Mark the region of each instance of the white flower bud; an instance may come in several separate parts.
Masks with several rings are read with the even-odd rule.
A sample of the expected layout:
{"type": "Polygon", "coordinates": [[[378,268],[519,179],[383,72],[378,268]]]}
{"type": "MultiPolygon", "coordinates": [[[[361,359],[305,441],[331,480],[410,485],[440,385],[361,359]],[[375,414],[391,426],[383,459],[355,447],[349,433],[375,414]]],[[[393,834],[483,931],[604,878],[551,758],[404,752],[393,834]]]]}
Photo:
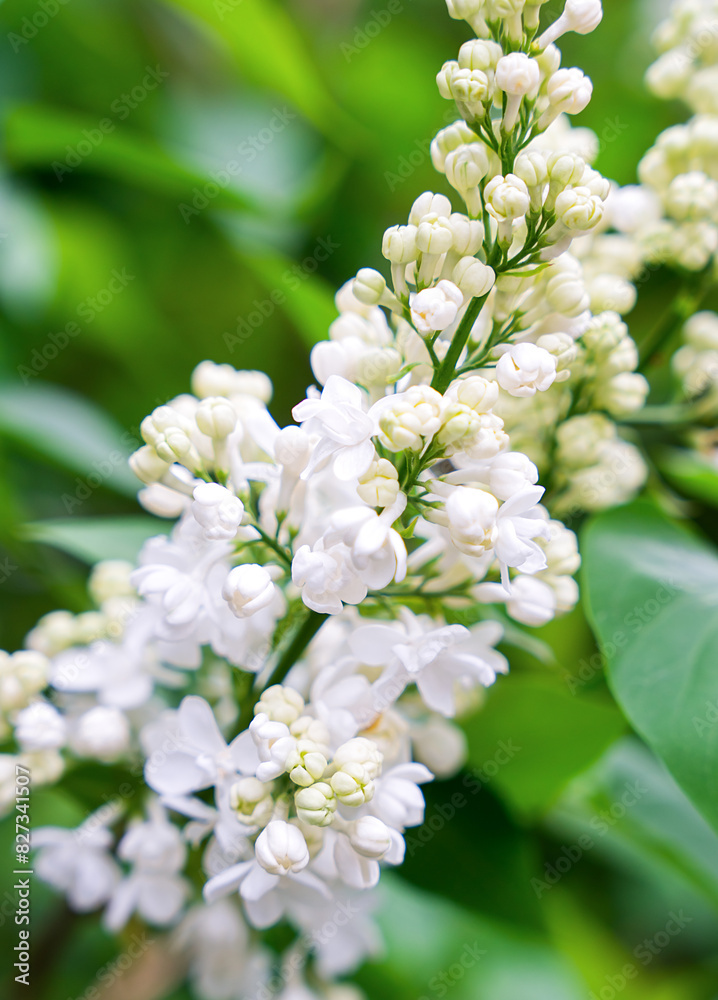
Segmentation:
{"type": "Polygon", "coordinates": [[[509,174],[505,178],[500,175],[492,179],[486,186],[484,193],[484,198],[488,211],[498,221],[510,221],[523,216],[528,212],[530,205],[530,196],[526,183],[514,174],[509,174]]]}
{"type": "Polygon", "coordinates": [[[576,115],[585,109],[590,102],[593,91],[592,81],[578,68],[559,69],[550,79],[547,86],[547,92],[550,103],[554,108],[565,114],[576,115]]]}
{"type": "Polygon", "coordinates": [[[387,289],[386,280],[380,272],[369,268],[363,268],[357,274],[352,285],[353,294],[362,303],[369,306],[375,306],[380,303],[387,289]]]}
{"type": "Polygon", "coordinates": [[[130,727],[127,718],[123,712],[116,708],[98,705],[84,713],[78,720],[71,740],[74,751],[80,755],[110,762],[118,759],[128,750],[130,741],[130,727]]]}
{"type": "Polygon", "coordinates": [[[351,844],[355,851],[364,857],[374,860],[380,860],[385,856],[391,845],[391,836],[388,828],[384,822],[373,816],[362,816],[351,825],[349,835],[351,844]]]}
{"type": "Polygon", "coordinates": [[[262,566],[255,564],[244,564],[234,568],[229,572],[222,589],[222,596],[226,600],[235,616],[239,618],[248,618],[271,604],[275,596],[275,585],[269,572],[262,566]]]}
{"type": "Polygon", "coordinates": [[[703,311],[693,315],[686,323],[684,329],[684,336],[687,343],[698,350],[718,350],[718,315],[709,311],[703,311]]]}
{"type": "Polygon", "coordinates": [[[324,827],[331,824],[337,805],[337,798],[330,784],[326,782],[321,781],[307,787],[301,788],[295,793],[294,801],[297,811],[297,815],[300,820],[313,826],[324,827]]]}
{"type": "Polygon", "coordinates": [[[597,407],[603,408],[613,416],[618,418],[627,416],[642,408],[648,395],[650,387],[643,375],[633,372],[626,371],[614,376],[606,382],[599,384],[593,401],[597,407]]]}
{"type": "Polygon", "coordinates": [[[235,429],[237,422],[237,412],[225,397],[207,397],[199,404],[195,416],[196,423],[200,431],[214,440],[222,440],[229,436],[235,429]]]}
{"type": "Polygon", "coordinates": [[[66,724],[65,720],[55,707],[48,703],[38,701],[21,710],[18,714],[15,721],[15,736],[24,751],[31,752],[58,749],[66,743],[66,724]]]}
{"type": "Polygon", "coordinates": [[[272,395],[272,382],[264,372],[247,370],[239,371],[228,364],[216,364],[210,361],[203,361],[195,369],[192,376],[192,392],[201,399],[214,396],[228,397],[238,395],[251,396],[266,404],[270,402],[272,395]]]}
{"type": "Polygon", "coordinates": [[[452,279],[466,298],[486,296],[495,284],[496,276],[492,268],[473,257],[463,257],[457,264],[452,273],[452,279]]]}
{"type": "Polygon", "coordinates": [[[519,452],[507,452],[497,456],[492,462],[488,475],[488,485],[493,495],[499,499],[505,501],[528,487],[535,485],[538,481],[539,475],[536,465],[525,455],[519,452]]]}
{"type": "Polygon", "coordinates": [[[43,653],[32,650],[21,650],[11,655],[0,650],[0,711],[9,712],[26,706],[31,698],[46,686],[49,672],[49,660],[43,653]]]}
{"type": "Polygon", "coordinates": [[[577,317],[587,310],[590,304],[590,300],[581,277],[569,272],[563,272],[556,275],[548,281],[545,292],[546,300],[555,312],[567,317],[577,317]]]}
{"type": "Polygon", "coordinates": [[[704,173],[700,171],[693,171],[675,177],[666,194],[665,202],[667,212],[676,220],[694,222],[715,217],[718,209],[718,182],[710,178],[704,173]]]}
{"type": "Polygon", "coordinates": [[[410,211],[409,218],[409,224],[416,226],[425,218],[430,215],[433,218],[448,218],[452,212],[451,204],[448,198],[444,195],[428,191],[422,193],[414,202],[410,211]]]}
{"type": "Polygon", "coordinates": [[[475,39],[463,43],[458,53],[458,65],[463,69],[489,71],[494,70],[503,54],[501,46],[493,41],[482,39],[475,39]]]}
{"type": "Polygon", "coordinates": [[[386,398],[379,413],[378,426],[378,434],[381,442],[389,451],[398,452],[406,450],[421,451],[428,439],[432,438],[439,429],[442,419],[443,397],[439,393],[427,386],[415,386],[404,392],[386,398]]]}
{"type": "Polygon", "coordinates": [[[478,253],[482,246],[485,234],[483,225],[479,220],[470,219],[465,215],[454,213],[448,219],[447,224],[451,230],[453,235],[452,251],[458,255],[474,257],[478,253]]]}
{"type": "Polygon", "coordinates": [[[622,314],[627,313],[633,309],[637,300],[637,292],[635,286],[628,281],[615,275],[603,274],[592,276],[588,284],[588,290],[591,302],[591,309],[596,312],[607,310],[614,310],[622,314]]]}
{"type": "Polygon", "coordinates": [[[570,188],[558,195],[555,205],[555,210],[558,221],[571,232],[584,232],[596,227],[603,219],[604,205],[599,196],[591,194],[589,187],[570,188]]]}
{"type": "Polygon", "coordinates": [[[603,378],[627,372],[632,372],[637,368],[639,360],[638,348],[632,338],[626,336],[619,344],[604,357],[600,367],[600,374],[603,378]]]}
{"type": "Polygon", "coordinates": [[[445,162],[445,173],[448,181],[465,199],[470,215],[475,217],[480,215],[482,210],[481,199],[478,188],[480,183],[490,170],[489,157],[485,147],[479,143],[472,143],[461,147],[448,155],[445,162]]]}
{"type": "Polygon", "coordinates": [[[342,804],[349,806],[359,806],[370,800],[374,793],[374,781],[381,771],[383,756],[373,742],[362,737],[357,737],[341,745],[334,755],[333,764],[335,771],[330,780],[331,787],[342,804]]]}
{"type": "Polygon", "coordinates": [[[276,684],[269,687],[263,692],[260,699],[254,707],[255,716],[261,713],[265,713],[271,721],[284,723],[289,726],[302,716],[304,709],[304,701],[299,692],[289,686],[276,684]]]}
{"type": "Polygon", "coordinates": [[[289,725],[290,733],[297,739],[311,740],[316,746],[319,751],[326,757],[329,752],[330,733],[324,722],[308,715],[303,715],[289,725]]]}
{"type": "Polygon", "coordinates": [[[448,218],[431,215],[424,218],[417,227],[417,247],[421,253],[437,256],[445,253],[452,248],[453,234],[448,224],[448,218]]]}
{"type": "Polygon", "coordinates": [[[499,386],[495,381],[486,379],[480,376],[470,376],[465,378],[458,379],[450,385],[445,398],[459,403],[479,413],[489,413],[498,402],[499,394],[499,386]]]}
{"type": "Polygon", "coordinates": [[[566,4],[562,15],[542,35],[537,44],[541,48],[555,41],[565,33],[570,31],[582,34],[587,34],[593,31],[601,22],[603,15],[601,0],[566,0],[566,4]]]}
{"type": "Polygon", "coordinates": [[[264,827],[270,820],[274,811],[275,803],[272,792],[274,787],[273,782],[262,782],[254,777],[243,777],[230,788],[229,799],[230,808],[237,812],[240,820],[246,826],[264,827]]]}
{"type": "Polygon", "coordinates": [[[474,459],[492,458],[508,444],[508,438],[503,429],[503,420],[489,412],[498,400],[499,392],[498,384],[478,376],[454,381],[445,394],[444,419],[437,439],[445,446],[448,456],[461,450],[474,459]]]}
{"type": "Polygon", "coordinates": [[[272,820],[260,834],[255,844],[256,859],[265,870],[276,875],[300,872],[309,862],[309,853],[305,839],[301,832],[296,826],[280,820],[272,820]]]}
{"type": "Polygon", "coordinates": [[[563,16],[567,19],[569,26],[568,30],[581,34],[591,33],[601,22],[603,15],[601,0],[566,0],[563,16]]]}
{"type": "Polygon", "coordinates": [[[499,385],[513,396],[520,397],[534,396],[537,391],[546,391],[556,379],[556,359],[545,350],[531,343],[521,343],[513,346],[499,358],[496,367],[496,375],[499,385]]]}
{"type": "Polygon", "coordinates": [[[425,335],[437,331],[445,330],[455,321],[459,310],[464,300],[462,292],[453,282],[446,280],[441,280],[436,286],[424,289],[413,296],[411,304],[411,314],[413,322],[418,332],[425,335]]]}
{"type": "Polygon", "coordinates": [[[450,17],[454,19],[471,21],[476,17],[480,16],[485,5],[486,0],[447,0],[447,6],[450,17]]]}
{"type": "Polygon", "coordinates": [[[563,333],[545,334],[537,339],[537,346],[549,352],[556,360],[558,374],[568,370],[578,357],[578,346],[575,340],[569,334],[563,333]]]}
{"type": "Polygon", "coordinates": [[[546,163],[549,179],[556,190],[568,186],[575,186],[579,184],[586,171],[586,164],[584,159],[576,154],[561,152],[553,152],[548,158],[546,163]]]}
{"type": "Polygon", "coordinates": [[[382,246],[382,253],[384,257],[393,263],[408,263],[416,260],[419,252],[417,246],[417,226],[410,225],[408,226],[394,226],[388,229],[384,234],[382,246]]]}
{"type": "Polygon", "coordinates": [[[532,627],[541,627],[553,620],[556,614],[557,606],[556,596],[551,586],[543,580],[522,574],[514,578],[511,582],[510,596],[506,603],[506,610],[511,617],[522,624],[532,627]]]}
{"type": "Polygon", "coordinates": [[[443,173],[445,169],[446,158],[449,154],[464,145],[475,143],[477,138],[476,134],[466,124],[462,118],[451,125],[439,131],[430,146],[432,162],[436,170],[443,173]]]}
{"type": "Polygon", "coordinates": [[[43,616],[27,638],[27,644],[31,650],[41,653],[46,657],[52,656],[76,643],[75,617],[69,611],[55,611],[43,616]]]}
{"type": "Polygon", "coordinates": [[[313,740],[307,740],[299,739],[295,748],[288,754],[285,763],[285,768],[290,778],[295,784],[306,787],[321,779],[327,767],[327,759],[313,740]]]}
{"type": "Polygon", "coordinates": [[[483,490],[464,487],[456,487],[447,500],[445,507],[450,535],[455,546],[462,552],[470,556],[481,557],[493,549],[498,533],[496,522],[499,507],[498,502],[492,494],[483,490]]]}
{"type": "Polygon", "coordinates": [[[205,537],[210,540],[230,540],[235,537],[244,515],[244,506],[240,500],[226,488],[217,483],[202,483],[194,488],[191,509],[193,517],[204,530],[205,537]]]}
{"type": "Polygon", "coordinates": [[[135,591],[130,582],[130,576],[134,568],[133,564],[124,560],[105,560],[95,565],[90,575],[88,586],[89,591],[96,604],[101,605],[106,601],[114,597],[125,597],[134,595],[135,591]]]}
{"type": "Polygon", "coordinates": [[[390,506],[396,501],[399,491],[398,471],[391,462],[386,459],[378,459],[373,461],[367,472],[360,477],[357,492],[361,499],[370,506],[384,508],[390,506]]]}
{"type": "Polygon", "coordinates": [[[515,161],[514,174],[526,183],[530,196],[530,203],[531,212],[536,213],[540,212],[543,205],[546,186],[549,180],[546,154],[540,151],[529,150],[520,154],[515,161]]]}
{"type": "Polygon", "coordinates": [[[171,463],[159,457],[154,447],[146,444],[133,453],[129,459],[130,468],[142,483],[151,484],[158,482],[167,472],[171,463]]]}
{"type": "Polygon", "coordinates": [[[502,57],[496,65],[495,78],[496,86],[502,91],[511,96],[521,96],[533,94],[538,91],[540,80],[540,69],[538,64],[535,60],[520,52],[515,52],[502,57]]]}
{"type": "Polygon", "coordinates": [[[586,415],[574,417],[559,425],[556,433],[558,446],[558,459],[560,463],[571,468],[580,468],[597,463],[607,444],[616,438],[616,428],[612,421],[601,414],[592,413],[586,415]]]}
{"type": "Polygon", "coordinates": [[[437,77],[437,83],[441,97],[454,100],[460,113],[466,118],[472,120],[483,116],[486,104],[490,99],[490,84],[488,75],[481,70],[461,69],[456,61],[445,63],[437,77]]]}
{"type": "Polygon", "coordinates": [[[435,714],[424,724],[412,726],[411,734],[415,760],[425,764],[439,780],[454,777],[466,761],[468,754],[467,740],[462,730],[455,723],[435,714]]]}

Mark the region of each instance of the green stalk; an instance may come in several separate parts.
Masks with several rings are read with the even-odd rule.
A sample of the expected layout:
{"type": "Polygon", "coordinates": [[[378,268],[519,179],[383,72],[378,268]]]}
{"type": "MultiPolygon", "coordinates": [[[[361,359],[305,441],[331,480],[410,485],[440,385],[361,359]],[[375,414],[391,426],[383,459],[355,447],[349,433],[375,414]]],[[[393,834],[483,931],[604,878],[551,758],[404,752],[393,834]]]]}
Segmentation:
{"type": "Polygon", "coordinates": [[[456,332],[444,360],[435,372],[431,385],[434,389],[443,394],[455,377],[457,363],[468,341],[473,327],[488,297],[488,293],[482,296],[472,299],[456,332]]]}

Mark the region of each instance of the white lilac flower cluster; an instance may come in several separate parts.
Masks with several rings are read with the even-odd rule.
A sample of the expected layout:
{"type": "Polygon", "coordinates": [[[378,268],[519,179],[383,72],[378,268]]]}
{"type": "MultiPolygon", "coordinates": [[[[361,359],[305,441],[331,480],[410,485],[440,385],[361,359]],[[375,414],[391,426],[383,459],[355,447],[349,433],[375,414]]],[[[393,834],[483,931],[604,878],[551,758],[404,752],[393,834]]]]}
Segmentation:
{"type": "MultiPolygon", "coordinates": [[[[0,797],[9,801],[17,759],[31,765],[34,782],[52,781],[92,760],[127,772],[127,789],[73,830],[47,827],[34,831],[35,869],[80,912],[104,907],[104,925],[117,932],[135,914],[154,926],[172,927],[191,960],[197,995],[225,1000],[257,994],[268,984],[283,1000],[355,999],[354,987],[332,985],[378,947],[370,894],[384,866],[402,862],[405,830],[423,822],[423,783],[459,770],[465,743],[456,721],[509,666],[497,647],[506,620],[539,627],[575,607],[580,559],[575,536],[558,517],[622,503],[642,488],[647,466],[619,423],[643,407],[648,389],[623,317],[635,303],[634,281],[646,260],[637,233],[657,204],[643,188],[623,199],[592,166],[596,139],[567,121],[591,100],[591,83],[578,68],[563,68],[556,42],[567,30],[587,34],[602,20],[600,0],[568,0],[559,19],[540,32],[541,0],[447,0],[451,17],[468,21],[477,36],[438,72],[438,87],[460,116],[432,142],[432,160],[457,197],[425,192],[412,205],[406,222],[387,229],[381,246],[390,278],[363,268],[336,296],[339,315],[310,358],[316,381],[283,429],[270,415],[271,385],[265,375],[204,361],[193,374],[191,391],[154,410],[141,424],[145,445],[131,458],[145,509],[176,524],[145,544],[137,564],[100,563],[89,580],[95,612],[47,614],[28,637],[27,648],[0,661],[0,721],[17,750],[0,757],[0,797]],[[290,951],[278,956],[260,935],[282,919],[298,933],[290,951]]],[[[717,323],[696,318],[675,366],[693,380],[705,352],[718,357],[717,323]]],[[[693,207],[680,222],[701,226],[693,207]]]]}

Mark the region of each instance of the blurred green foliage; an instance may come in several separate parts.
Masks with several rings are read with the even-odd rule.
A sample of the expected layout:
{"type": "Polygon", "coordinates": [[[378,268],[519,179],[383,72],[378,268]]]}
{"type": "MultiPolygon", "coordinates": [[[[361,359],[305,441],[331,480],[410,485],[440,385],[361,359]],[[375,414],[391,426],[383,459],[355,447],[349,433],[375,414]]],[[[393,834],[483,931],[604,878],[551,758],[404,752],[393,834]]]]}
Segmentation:
{"type": "MultiPolygon", "coordinates": [[[[386,20],[382,0],[102,0],[6,0],[0,9],[4,51],[0,72],[0,546],[2,646],[15,649],[39,615],[58,607],[84,608],[86,562],[132,552],[157,525],[138,516],[125,460],[138,441],[138,422],[155,406],[188,388],[191,369],[203,358],[267,371],[275,383],[274,414],[284,422],[311,379],[307,348],[324,335],[333,314],[333,292],[361,266],[380,266],[380,233],[404,217],[418,192],[445,185],[430,166],[428,143],[450,113],[434,87],[433,74],[465,38],[461,24],[447,18],[444,0],[402,0],[402,11],[386,20]]],[[[371,1000],[451,997],[493,1000],[613,1000],[712,1000],[718,991],[716,837],[650,754],[634,740],[616,743],[628,728],[597,670],[571,684],[597,651],[581,610],[542,631],[556,656],[549,665],[525,651],[510,651],[515,683],[497,687],[467,728],[471,759],[465,776],[427,789],[427,835],[417,832],[400,875],[388,880],[382,914],[389,951],[360,975],[371,1000]],[[671,911],[683,908],[691,918],[686,930],[644,967],[634,949],[663,930],[671,911]],[[626,783],[650,787],[638,808],[597,830],[596,818],[619,803],[626,783]],[[484,952],[460,977],[454,971],[469,947],[484,952]],[[507,763],[497,764],[501,743],[522,748],[507,763]],[[588,830],[594,842],[575,859],[579,837],[588,830]],[[641,972],[616,989],[627,963],[641,972]],[[550,869],[560,872],[555,885],[539,890],[550,869]]],[[[648,34],[661,6],[648,0],[606,0],[604,24],[592,37],[566,37],[564,64],[582,66],[593,78],[596,96],[581,120],[601,138],[600,170],[624,184],[632,182],[641,155],[682,110],[650,101],[640,82],[650,58],[648,34]]],[[[33,1000],[81,996],[117,948],[88,918],[71,918],[54,896],[36,885],[33,1000]]],[[[93,808],[104,775],[87,774],[68,792],[37,790],[33,822],[71,825],[93,808]]],[[[669,286],[643,295],[631,322],[639,327],[671,292],[669,286]]],[[[5,915],[0,923],[0,946],[6,956],[15,931],[5,915]]],[[[0,857],[8,859],[12,829],[4,825],[0,857]]]]}

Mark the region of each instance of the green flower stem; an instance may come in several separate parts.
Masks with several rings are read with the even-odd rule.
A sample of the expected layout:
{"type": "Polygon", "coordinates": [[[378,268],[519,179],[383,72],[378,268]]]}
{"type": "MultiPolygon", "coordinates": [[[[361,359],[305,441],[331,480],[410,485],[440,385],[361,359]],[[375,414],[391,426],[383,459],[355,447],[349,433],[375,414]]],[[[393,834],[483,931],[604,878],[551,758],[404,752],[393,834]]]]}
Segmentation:
{"type": "Polygon", "coordinates": [[[435,372],[431,385],[434,389],[443,394],[455,377],[458,360],[468,341],[473,327],[488,297],[488,293],[482,296],[472,299],[454,336],[448,351],[443,361],[435,372]]]}
{"type": "Polygon", "coordinates": [[[291,669],[296,663],[328,617],[328,613],[321,613],[308,609],[306,614],[281,654],[278,661],[267,682],[266,687],[277,684],[281,684],[291,669]]]}

